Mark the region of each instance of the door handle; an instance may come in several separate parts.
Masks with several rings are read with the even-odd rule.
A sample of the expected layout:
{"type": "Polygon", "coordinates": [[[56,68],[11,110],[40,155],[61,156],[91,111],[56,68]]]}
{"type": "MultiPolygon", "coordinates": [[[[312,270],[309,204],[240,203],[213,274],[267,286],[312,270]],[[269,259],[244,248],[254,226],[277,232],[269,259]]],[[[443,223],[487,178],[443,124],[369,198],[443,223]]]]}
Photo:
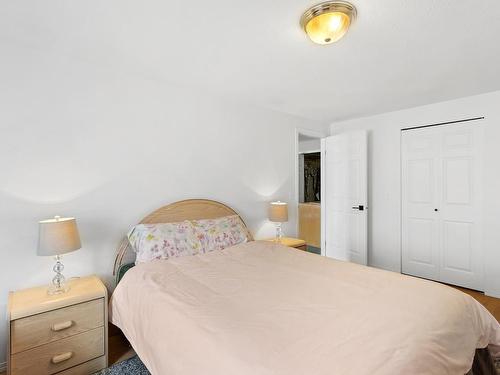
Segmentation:
{"type": "Polygon", "coordinates": [[[358,206],[354,206],[351,208],[357,210],[361,211],[364,211],[364,205],[359,205],[358,206]]]}

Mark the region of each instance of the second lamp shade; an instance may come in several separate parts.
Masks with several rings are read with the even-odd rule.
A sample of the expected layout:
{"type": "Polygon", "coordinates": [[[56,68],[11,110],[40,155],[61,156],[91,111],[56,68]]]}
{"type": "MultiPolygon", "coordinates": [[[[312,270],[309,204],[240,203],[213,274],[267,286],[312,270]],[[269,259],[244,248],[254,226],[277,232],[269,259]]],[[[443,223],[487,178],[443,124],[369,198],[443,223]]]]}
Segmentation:
{"type": "Polygon", "coordinates": [[[275,222],[287,222],[288,220],[288,210],[287,203],[279,201],[275,201],[270,203],[268,217],[270,221],[275,222]]]}

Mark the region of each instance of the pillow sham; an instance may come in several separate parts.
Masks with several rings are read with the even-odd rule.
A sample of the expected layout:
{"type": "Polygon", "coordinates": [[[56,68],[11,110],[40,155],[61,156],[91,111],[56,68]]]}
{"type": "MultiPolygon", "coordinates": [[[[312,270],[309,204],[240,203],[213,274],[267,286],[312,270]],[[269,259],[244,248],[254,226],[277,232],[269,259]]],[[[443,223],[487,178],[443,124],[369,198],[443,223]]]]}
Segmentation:
{"type": "Polygon", "coordinates": [[[167,259],[173,257],[178,257],[198,254],[201,250],[201,243],[196,234],[193,225],[187,220],[182,222],[150,224],[139,224],[133,227],[127,235],[129,242],[136,253],[136,264],[162,259],[167,259]]]}
{"type": "Polygon", "coordinates": [[[201,251],[205,253],[217,250],[221,250],[234,245],[248,241],[248,233],[246,228],[240,217],[237,215],[232,215],[214,219],[191,220],[196,235],[201,244],[201,251]]]}

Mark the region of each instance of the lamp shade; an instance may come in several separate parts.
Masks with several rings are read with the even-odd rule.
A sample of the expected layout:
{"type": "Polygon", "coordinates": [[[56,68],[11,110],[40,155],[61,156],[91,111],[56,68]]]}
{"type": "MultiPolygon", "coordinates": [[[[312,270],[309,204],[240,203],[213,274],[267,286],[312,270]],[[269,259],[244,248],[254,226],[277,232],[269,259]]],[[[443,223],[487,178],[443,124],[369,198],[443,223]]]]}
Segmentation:
{"type": "Polygon", "coordinates": [[[77,250],[82,247],[75,218],[61,218],[57,216],[53,219],[44,220],[39,222],[39,238],[38,242],[37,255],[44,256],[53,256],[68,253],[77,250]]]}
{"type": "Polygon", "coordinates": [[[279,201],[275,201],[277,202],[271,202],[269,206],[269,210],[268,217],[270,221],[275,222],[287,222],[288,220],[288,208],[287,203],[279,201]]]}

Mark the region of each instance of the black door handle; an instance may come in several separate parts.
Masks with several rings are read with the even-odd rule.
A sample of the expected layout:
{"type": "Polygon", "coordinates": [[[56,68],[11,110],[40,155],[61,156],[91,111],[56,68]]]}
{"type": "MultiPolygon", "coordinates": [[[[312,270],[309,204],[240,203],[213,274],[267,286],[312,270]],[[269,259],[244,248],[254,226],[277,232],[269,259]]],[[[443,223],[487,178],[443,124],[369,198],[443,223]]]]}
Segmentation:
{"type": "Polygon", "coordinates": [[[358,206],[354,206],[351,208],[357,210],[361,211],[364,211],[364,205],[359,205],[358,206]]]}

